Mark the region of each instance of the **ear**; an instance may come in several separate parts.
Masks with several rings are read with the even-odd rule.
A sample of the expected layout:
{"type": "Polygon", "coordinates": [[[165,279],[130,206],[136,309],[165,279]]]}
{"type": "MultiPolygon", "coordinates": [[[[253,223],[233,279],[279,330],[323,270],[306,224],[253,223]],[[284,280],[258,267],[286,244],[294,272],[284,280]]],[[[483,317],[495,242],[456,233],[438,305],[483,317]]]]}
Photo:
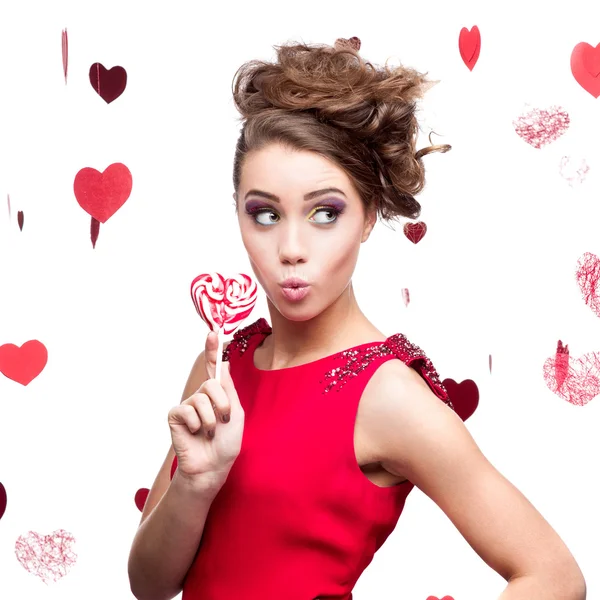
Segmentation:
{"type": "Polygon", "coordinates": [[[364,243],[369,238],[370,234],[373,229],[377,219],[377,212],[376,208],[371,208],[368,212],[365,219],[365,224],[363,229],[363,233],[361,239],[361,243],[364,243]]]}

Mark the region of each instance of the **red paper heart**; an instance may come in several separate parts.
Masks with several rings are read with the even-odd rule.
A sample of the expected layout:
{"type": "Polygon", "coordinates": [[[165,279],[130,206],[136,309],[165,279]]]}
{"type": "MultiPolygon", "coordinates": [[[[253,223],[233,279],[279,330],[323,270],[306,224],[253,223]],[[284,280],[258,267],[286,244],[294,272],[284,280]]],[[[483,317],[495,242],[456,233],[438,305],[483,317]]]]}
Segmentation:
{"type": "Polygon", "coordinates": [[[576,279],[583,297],[585,304],[600,318],[600,258],[591,253],[586,252],[579,258],[576,273],[576,279]]]}
{"type": "Polygon", "coordinates": [[[534,108],[526,111],[513,121],[513,125],[516,132],[521,138],[529,144],[538,149],[545,145],[552,143],[561,136],[568,130],[570,123],[570,117],[566,110],[559,106],[552,106],[546,109],[534,108]]]}
{"type": "Polygon", "coordinates": [[[26,342],[20,347],[10,343],[0,346],[0,372],[10,379],[25,386],[39,375],[47,364],[48,354],[46,347],[42,343],[37,340],[31,340],[26,342]]]}
{"type": "Polygon", "coordinates": [[[135,503],[140,512],[143,511],[149,492],[149,488],[140,488],[135,495],[135,503]]]}
{"type": "Polygon", "coordinates": [[[479,391],[476,383],[472,380],[468,379],[458,383],[454,380],[450,378],[442,380],[442,382],[446,389],[457,414],[465,421],[474,413],[478,406],[479,400],[479,391]]]}
{"type": "Polygon", "coordinates": [[[7,504],[7,495],[6,490],[3,484],[0,481],[0,519],[2,518],[6,510],[7,504]]]}
{"type": "Polygon", "coordinates": [[[129,197],[132,189],[132,177],[128,168],[120,163],[113,163],[101,173],[95,169],[88,167],[81,169],[77,174],[74,181],[74,191],[77,201],[86,212],[101,223],[105,223],[126,201],[129,197]]]}
{"type": "Polygon", "coordinates": [[[95,91],[108,103],[110,103],[121,95],[125,89],[127,81],[127,74],[124,68],[120,66],[115,66],[108,70],[100,63],[95,63],[90,67],[89,74],[90,82],[95,91]]]}
{"type": "Polygon", "coordinates": [[[595,48],[585,42],[581,42],[576,45],[572,52],[570,61],[572,74],[581,87],[591,94],[595,98],[600,97],[600,42],[595,48]]]}
{"type": "Polygon", "coordinates": [[[15,552],[18,560],[28,572],[41,578],[46,584],[50,581],[56,581],[65,576],[78,559],[73,549],[75,541],[73,535],[61,529],[46,536],[33,531],[19,537],[15,544],[15,552]]]}
{"type": "Polygon", "coordinates": [[[423,238],[427,230],[427,225],[423,222],[419,222],[415,223],[406,223],[403,229],[405,236],[412,242],[416,244],[423,238]]]}
{"type": "Polygon", "coordinates": [[[564,346],[559,339],[557,346],[557,350],[554,357],[549,358],[544,362],[543,373],[544,379],[549,389],[561,398],[576,406],[583,406],[600,394],[600,352],[593,352],[583,355],[577,359],[570,357],[568,345],[564,346]]]}
{"type": "Polygon", "coordinates": [[[481,43],[481,38],[480,31],[476,25],[469,30],[465,27],[462,28],[459,35],[459,51],[462,59],[466,66],[472,71],[480,55],[481,43]]]}

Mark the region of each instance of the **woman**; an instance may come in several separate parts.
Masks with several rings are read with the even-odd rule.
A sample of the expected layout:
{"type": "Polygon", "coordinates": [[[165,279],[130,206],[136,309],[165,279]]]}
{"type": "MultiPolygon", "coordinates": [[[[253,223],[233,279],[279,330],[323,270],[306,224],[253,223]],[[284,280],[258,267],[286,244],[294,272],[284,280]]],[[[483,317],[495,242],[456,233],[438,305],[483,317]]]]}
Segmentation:
{"type": "Polygon", "coordinates": [[[277,63],[252,61],[243,65],[234,78],[234,100],[245,121],[236,149],[233,180],[235,205],[241,233],[255,276],[267,295],[272,327],[262,318],[239,331],[224,349],[222,384],[214,380],[217,338],[210,334],[185,387],[182,403],[168,413],[173,444],[148,496],[129,559],[130,588],[139,600],[167,600],[183,590],[183,600],[351,599],[354,584],[397,523],[408,494],[416,485],[441,507],[481,558],[509,582],[501,600],[584,600],[585,583],[579,567],[561,539],[529,502],[486,460],[459,417],[429,358],[401,334],[385,337],[359,309],[351,281],[361,244],[369,238],[378,214],[386,221],[399,216],[416,219],[421,209],[414,197],[424,186],[423,155],[450,148],[435,145],[415,153],[417,131],[415,104],[432,82],[408,67],[376,68],[358,56],[359,40],[338,40],[334,47],[300,44],[278,47],[277,63]]]}

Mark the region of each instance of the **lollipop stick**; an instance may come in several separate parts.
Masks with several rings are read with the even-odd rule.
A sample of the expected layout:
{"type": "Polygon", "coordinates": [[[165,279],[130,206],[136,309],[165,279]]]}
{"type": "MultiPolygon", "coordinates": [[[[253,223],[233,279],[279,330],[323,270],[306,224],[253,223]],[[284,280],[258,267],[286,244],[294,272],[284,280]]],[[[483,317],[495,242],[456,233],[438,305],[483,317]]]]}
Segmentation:
{"type": "Polygon", "coordinates": [[[218,344],[216,360],[215,377],[216,381],[220,384],[220,374],[222,358],[222,352],[223,342],[221,332],[222,334],[222,330],[220,327],[217,332],[218,338],[218,344]]]}

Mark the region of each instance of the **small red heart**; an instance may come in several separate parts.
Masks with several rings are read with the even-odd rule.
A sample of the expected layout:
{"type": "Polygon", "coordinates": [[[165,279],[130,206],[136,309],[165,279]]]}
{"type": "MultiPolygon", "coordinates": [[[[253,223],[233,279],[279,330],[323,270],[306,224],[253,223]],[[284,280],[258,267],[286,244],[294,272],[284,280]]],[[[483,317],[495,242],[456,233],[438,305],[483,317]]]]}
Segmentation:
{"type": "Polygon", "coordinates": [[[472,71],[479,57],[481,46],[481,37],[479,28],[475,25],[469,30],[465,27],[462,28],[459,35],[459,51],[462,59],[466,66],[472,71]]]}
{"type": "Polygon", "coordinates": [[[74,191],[77,201],[86,212],[100,222],[105,223],[129,198],[132,188],[132,177],[128,168],[120,163],[113,163],[101,173],[95,169],[88,167],[81,169],[77,174],[74,181],[74,191]]]}
{"type": "Polygon", "coordinates": [[[583,297],[585,304],[600,318],[600,259],[592,253],[586,252],[579,258],[576,273],[576,279],[583,297]]]}
{"type": "MultiPolygon", "coordinates": [[[[441,600],[450,600],[454,600],[451,596],[447,595],[448,596],[444,596],[441,600]]],[[[440,600],[436,596],[430,596],[426,599],[429,600],[440,600]]]]}
{"type": "Polygon", "coordinates": [[[31,340],[26,342],[20,347],[10,343],[0,346],[0,372],[10,379],[25,386],[39,375],[47,364],[48,354],[46,347],[42,343],[37,340],[31,340]]]}
{"type": "Polygon", "coordinates": [[[442,382],[446,389],[457,414],[465,421],[474,413],[478,406],[479,400],[479,391],[476,383],[472,380],[468,379],[458,383],[454,380],[450,378],[442,380],[442,382]]]}
{"type": "Polygon", "coordinates": [[[570,358],[568,343],[565,347],[559,339],[555,356],[547,359],[543,367],[543,374],[546,384],[550,390],[564,400],[576,406],[584,406],[600,394],[600,352],[593,352],[583,355],[577,359],[570,358]]]}
{"type": "Polygon", "coordinates": [[[77,560],[77,556],[73,549],[75,542],[73,535],[61,529],[46,536],[30,530],[26,535],[20,535],[15,544],[15,554],[20,563],[28,572],[41,578],[46,584],[50,581],[56,581],[66,575],[77,560]]]}
{"type": "Polygon", "coordinates": [[[579,85],[588,92],[596,99],[600,96],[600,42],[595,48],[585,42],[581,42],[576,45],[572,52],[570,61],[572,74],[579,85]]]}
{"type": "Polygon", "coordinates": [[[149,488],[140,488],[135,495],[135,503],[140,512],[143,511],[149,492],[149,488]]]}
{"type": "Polygon", "coordinates": [[[513,121],[513,126],[519,137],[535,148],[539,149],[544,146],[553,142],[561,136],[568,130],[570,123],[570,119],[569,115],[565,109],[559,106],[552,106],[546,109],[534,108],[526,111],[513,121]]]}
{"type": "Polygon", "coordinates": [[[124,68],[120,66],[115,66],[108,70],[100,63],[95,63],[90,67],[89,74],[90,82],[95,91],[108,103],[112,102],[122,94],[126,87],[127,79],[127,74],[124,68]]]}
{"type": "Polygon", "coordinates": [[[427,230],[427,225],[423,222],[419,222],[415,223],[406,223],[403,229],[405,236],[412,242],[416,244],[423,238],[427,230]]]}

